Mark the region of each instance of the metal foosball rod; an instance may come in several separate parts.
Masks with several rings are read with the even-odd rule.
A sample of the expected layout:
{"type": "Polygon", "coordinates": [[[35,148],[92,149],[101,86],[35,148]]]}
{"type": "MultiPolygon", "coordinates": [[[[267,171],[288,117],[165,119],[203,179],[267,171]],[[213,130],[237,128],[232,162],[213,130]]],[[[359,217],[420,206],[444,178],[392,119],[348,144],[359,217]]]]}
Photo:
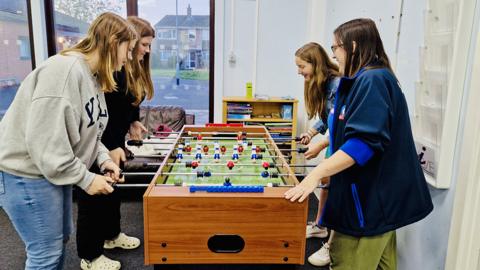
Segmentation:
{"type": "MultiPolygon", "coordinates": [[[[248,141],[248,138],[247,140],[247,146],[253,146],[251,145],[262,146],[266,146],[266,145],[270,146],[275,144],[276,145],[290,145],[290,143],[282,142],[277,143],[265,142],[256,142],[248,141]]],[[[185,145],[186,143],[193,144],[197,143],[203,145],[213,145],[217,143],[222,145],[222,143],[210,140],[206,141],[184,141],[179,143],[185,145]]],[[[244,144],[243,140],[240,142],[235,143],[232,145],[239,145],[244,144]]],[[[228,144],[231,145],[233,144],[228,144]]]]}
{"type": "MultiPolygon", "coordinates": [[[[230,140],[235,139],[237,138],[231,137],[212,137],[196,136],[198,137],[192,136],[186,136],[180,138],[185,139],[200,141],[205,140],[230,140]]],[[[280,138],[272,137],[271,139],[274,141],[278,141],[282,142],[293,141],[300,142],[301,138],[300,137],[288,138],[280,138]]],[[[250,137],[245,139],[249,140],[265,140],[270,139],[267,137],[250,137]]],[[[240,139],[243,140],[243,138],[240,139]]]]}
{"type": "MultiPolygon", "coordinates": [[[[299,154],[304,153],[308,151],[308,148],[299,148],[297,149],[280,149],[279,148],[280,152],[298,152],[299,154]]],[[[223,155],[229,155],[233,154],[233,150],[230,150],[221,152],[223,155]]],[[[259,148],[259,150],[257,150],[257,153],[261,153],[260,152],[264,153],[268,150],[265,148],[259,148]]],[[[158,148],[154,148],[154,150],[168,150],[170,149],[158,148]]],[[[243,153],[250,151],[251,150],[243,150],[238,152],[240,153],[238,154],[243,153]]],[[[178,152],[178,149],[173,150],[178,152]]],[[[205,154],[205,151],[203,151],[202,154],[205,154]]],[[[272,150],[269,151],[273,151],[273,148],[272,150]]],[[[191,152],[190,150],[189,152],[191,152]]],[[[244,153],[243,155],[245,155],[244,153]]],[[[188,151],[187,152],[188,154],[188,151]]]]}
{"type": "Polygon", "coordinates": [[[146,155],[137,154],[133,155],[130,159],[137,158],[164,158],[168,156],[164,155],[156,154],[146,155]]]}
{"type": "Polygon", "coordinates": [[[157,173],[155,172],[123,172],[123,175],[128,176],[153,176],[157,173]]]}
{"type": "Polygon", "coordinates": [[[305,148],[289,149],[278,149],[282,152],[298,152],[300,155],[300,153],[304,153],[308,151],[308,149],[306,146],[305,148]]]}
{"type": "MultiPolygon", "coordinates": [[[[223,155],[232,155],[235,150],[225,150],[219,152],[223,155]]],[[[202,149],[202,154],[208,155],[206,154],[212,155],[214,154],[212,150],[206,150],[206,151],[202,149]]],[[[264,153],[268,150],[265,148],[257,148],[256,153],[264,153]]],[[[252,149],[243,149],[241,150],[236,150],[240,154],[252,151],[252,149]]],[[[193,149],[189,150],[182,149],[183,153],[189,153],[197,151],[198,150],[193,149]]],[[[162,150],[162,148],[154,148],[154,150],[162,150]]],[[[180,152],[178,148],[173,150],[176,152],[180,152]]]]}
{"type": "Polygon", "coordinates": [[[141,146],[145,144],[164,144],[173,145],[173,142],[155,142],[140,140],[128,140],[127,143],[127,145],[132,146],[141,146]]]}
{"type": "MultiPolygon", "coordinates": [[[[284,156],[270,155],[257,154],[255,159],[272,158],[277,158],[281,157],[288,158],[288,156],[284,156]]],[[[201,158],[205,158],[212,159],[214,158],[214,154],[207,154],[201,153],[201,158]]],[[[195,154],[182,154],[182,157],[191,157],[195,158],[198,156],[195,154]]],[[[232,158],[232,156],[230,155],[220,155],[220,158],[223,159],[227,157],[228,158],[232,158]]],[[[250,156],[247,154],[242,154],[244,155],[239,155],[239,157],[242,156],[250,156]]]]}
{"type": "MultiPolygon", "coordinates": [[[[192,136],[187,136],[185,137],[181,137],[181,139],[186,139],[194,141],[213,140],[236,140],[236,138],[232,137],[206,137],[202,136],[201,138],[192,136]]],[[[246,140],[264,140],[269,139],[266,137],[250,137],[246,140]]]]}
{"type": "Polygon", "coordinates": [[[272,139],[275,141],[281,141],[279,142],[286,141],[291,141],[300,142],[302,138],[298,137],[290,138],[277,138],[273,137],[272,139]]]}
{"type": "MultiPolygon", "coordinates": [[[[164,131],[155,131],[154,134],[183,134],[192,135],[196,134],[205,135],[205,134],[212,135],[231,135],[238,136],[259,135],[264,135],[267,133],[257,132],[234,132],[224,131],[226,132],[218,131],[187,131],[182,133],[180,132],[170,131],[172,132],[164,131]]],[[[271,134],[277,134],[286,136],[290,136],[292,134],[289,132],[268,132],[271,134]]]]}
{"type": "MultiPolygon", "coordinates": [[[[135,154],[130,157],[127,158],[130,160],[136,158],[165,158],[169,157],[167,155],[157,154],[143,155],[139,154],[135,154]]],[[[269,158],[279,158],[279,156],[263,156],[262,154],[258,154],[256,158],[258,161],[258,159],[269,158]]],[[[206,155],[202,153],[201,156],[203,158],[207,157],[208,158],[214,158],[214,155],[212,154],[206,155]]],[[[196,154],[184,154],[181,156],[186,157],[196,157],[196,154]]],[[[230,158],[232,157],[229,155],[221,155],[220,158],[222,158],[222,159],[228,156],[230,158]]],[[[282,156],[285,158],[291,158],[288,156],[282,156]]]]}
{"type": "MultiPolygon", "coordinates": [[[[310,167],[312,168],[317,166],[318,165],[302,164],[278,164],[266,162],[261,163],[263,164],[241,163],[234,164],[235,167],[239,166],[240,167],[255,167],[264,166],[262,167],[267,168],[290,167],[302,167],[306,168],[310,167]]],[[[227,167],[232,164],[230,163],[210,163],[198,162],[192,166],[193,161],[184,161],[186,162],[172,163],[166,163],[166,165],[171,166],[181,166],[190,167],[211,166],[227,166],[227,167]]],[[[159,166],[162,164],[160,163],[144,163],[145,166],[155,166],[155,165],[159,166]]]]}
{"type": "Polygon", "coordinates": [[[271,173],[267,171],[263,171],[260,173],[240,173],[236,172],[228,173],[213,172],[213,173],[209,171],[198,171],[194,172],[161,172],[161,175],[168,176],[187,176],[204,177],[225,176],[248,177],[260,176],[264,178],[277,178],[283,176],[301,176],[305,178],[306,174],[301,174],[279,173],[271,173]]]}

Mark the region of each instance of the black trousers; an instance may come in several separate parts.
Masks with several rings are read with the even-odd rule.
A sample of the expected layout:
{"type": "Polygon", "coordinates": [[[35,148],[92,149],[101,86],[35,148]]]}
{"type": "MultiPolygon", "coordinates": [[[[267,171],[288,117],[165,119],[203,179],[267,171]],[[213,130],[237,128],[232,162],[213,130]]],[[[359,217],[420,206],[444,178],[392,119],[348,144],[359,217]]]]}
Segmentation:
{"type": "Polygon", "coordinates": [[[76,188],[78,205],[78,214],[76,236],[76,240],[78,256],[83,259],[92,260],[103,254],[103,250],[104,241],[113,239],[121,232],[120,223],[121,216],[120,213],[120,192],[116,187],[111,194],[105,195],[90,195],[80,188],[76,188]]]}

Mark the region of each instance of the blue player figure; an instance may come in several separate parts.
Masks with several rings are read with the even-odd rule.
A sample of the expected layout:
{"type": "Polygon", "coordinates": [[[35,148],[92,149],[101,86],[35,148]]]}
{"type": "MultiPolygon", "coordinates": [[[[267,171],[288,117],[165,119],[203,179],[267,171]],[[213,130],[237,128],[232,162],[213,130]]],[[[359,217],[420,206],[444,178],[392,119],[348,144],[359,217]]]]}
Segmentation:
{"type": "Polygon", "coordinates": [[[248,143],[246,138],[244,138],[243,141],[243,145],[244,149],[247,149],[248,143]]]}
{"type": "Polygon", "coordinates": [[[181,159],[179,160],[183,159],[183,145],[181,144],[178,145],[177,155],[177,159],[181,159]]]}
{"type": "Polygon", "coordinates": [[[238,150],[238,146],[236,145],[234,145],[233,148],[232,160],[235,162],[238,162],[239,157],[238,150]]]}
{"type": "Polygon", "coordinates": [[[197,144],[196,148],[196,152],[195,159],[200,160],[202,159],[202,149],[200,144],[197,144]]]}
{"type": "Polygon", "coordinates": [[[214,160],[217,164],[220,160],[220,151],[219,149],[215,149],[214,154],[214,160]]]}
{"type": "Polygon", "coordinates": [[[256,163],[257,157],[256,146],[254,145],[252,145],[251,160],[252,158],[253,163],[256,163]]]}

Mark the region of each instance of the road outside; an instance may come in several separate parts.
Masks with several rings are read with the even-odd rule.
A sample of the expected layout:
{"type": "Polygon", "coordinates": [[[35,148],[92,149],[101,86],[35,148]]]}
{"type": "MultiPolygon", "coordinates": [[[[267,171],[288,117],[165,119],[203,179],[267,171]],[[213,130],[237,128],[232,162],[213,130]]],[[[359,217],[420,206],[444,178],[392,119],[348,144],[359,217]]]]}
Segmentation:
{"type": "MultiPolygon", "coordinates": [[[[203,124],[208,122],[209,98],[209,80],[192,80],[180,79],[180,83],[177,87],[175,78],[155,76],[153,79],[155,92],[152,100],[143,102],[144,105],[177,105],[183,107],[187,113],[194,114],[195,116],[195,124],[203,124]]],[[[18,86],[0,88],[0,117],[1,119],[8,108],[14,97],[18,86]]]]}
{"type": "Polygon", "coordinates": [[[209,80],[192,80],[180,79],[180,83],[177,87],[175,78],[157,76],[152,78],[154,85],[155,92],[152,100],[143,102],[146,105],[177,105],[183,107],[187,113],[194,114],[195,116],[195,124],[203,124],[208,122],[209,98],[209,80]]]}
{"type": "Polygon", "coordinates": [[[0,119],[2,119],[6,111],[10,105],[14,98],[17,90],[18,86],[11,86],[7,87],[4,87],[0,88],[0,119]]]}

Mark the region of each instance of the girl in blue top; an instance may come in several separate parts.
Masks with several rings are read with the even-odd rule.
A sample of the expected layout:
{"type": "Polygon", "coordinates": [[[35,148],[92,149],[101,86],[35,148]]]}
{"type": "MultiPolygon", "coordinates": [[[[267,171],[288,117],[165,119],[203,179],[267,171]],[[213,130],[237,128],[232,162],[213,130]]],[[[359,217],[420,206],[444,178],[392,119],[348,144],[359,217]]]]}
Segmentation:
{"type": "Polygon", "coordinates": [[[339,64],[342,76],[336,95],[334,108],[329,116],[330,141],[331,157],[318,165],[300,184],[285,193],[285,199],[303,201],[321,183],[321,179],[331,176],[328,198],[321,217],[321,224],[336,231],[330,250],[331,269],[396,269],[396,229],[423,219],[434,209],[427,185],[417,155],[412,134],[406,99],[392,70],[375,23],[369,19],[355,19],[339,26],[334,32],[334,43],[331,47],[339,64]]]}
{"type": "MultiPolygon", "coordinates": [[[[295,61],[298,68],[298,73],[305,78],[304,87],[304,96],[308,118],[311,119],[315,117],[319,119],[307,132],[301,134],[301,143],[305,145],[309,144],[314,136],[320,133],[324,135],[328,129],[327,120],[327,116],[333,105],[335,95],[339,80],[339,75],[338,66],[332,62],[324,49],[317,43],[312,42],[306,44],[297,50],[295,54],[295,61]]],[[[306,232],[306,237],[309,238],[313,237],[324,238],[328,236],[327,228],[319,226],[320,218],[328,193],[327,189],[322,189],[320,192],[317,216],[315,222],[311,222],[307,225],[306,232]]],[[[330,245],[327,243],[318,251],[311,255],[308,259],[310,263],[316,266],[324,266],[330,262],[328,249],[330,245]]],[[[329,140],[325,139],[315,144],[310,144],[309,149],[305,154],[305,159],[310,159],[315,157],[325,148],[329,145],[329,140]]],[[[330,179],[326,178],[323,181],[326,185],[330,179]]],[[[328,150],[325,158],[329,156],[328,150]]]]}

